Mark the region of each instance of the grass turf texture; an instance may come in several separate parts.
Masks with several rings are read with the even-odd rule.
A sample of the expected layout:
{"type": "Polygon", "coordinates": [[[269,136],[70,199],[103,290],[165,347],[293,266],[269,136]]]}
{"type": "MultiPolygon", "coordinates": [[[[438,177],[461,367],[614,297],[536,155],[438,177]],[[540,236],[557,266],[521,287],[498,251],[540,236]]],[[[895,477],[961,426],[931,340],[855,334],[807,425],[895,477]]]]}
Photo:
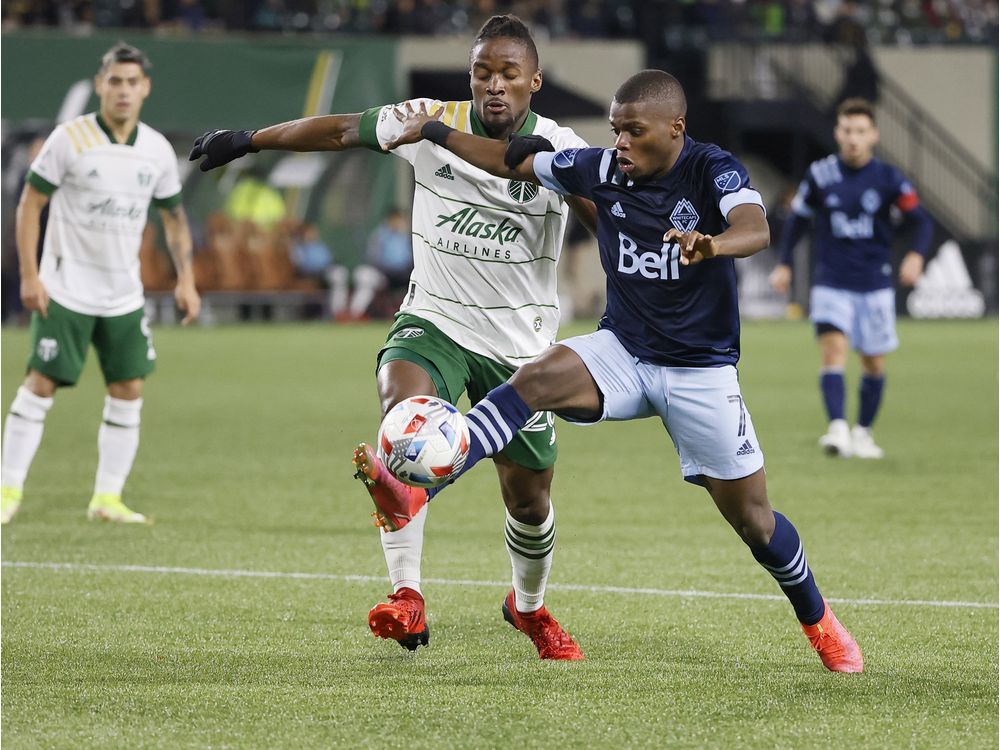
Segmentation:
{"type": "MultiPolygon", "coordinates": [[[[858,676],[828,674],[807,645],[786,602],[573,589],[572,585],[775,595],[778,589],[716,512],[706,493],[681,481],[674,451],[656,419],[584,429],[559,424],[560,456],[554,488],[559,540],[547,603],[588,654],[583,664],[541,663],[528,641],[499,616],[510,568],[500,532],[503,515],[492,469],[484,465],[434,502],[428,523],[424,571],[428,601],[432,645],[413,654],[369,635],[364,616],[389,589],[366,494],[351,477],[350,454],[357,440],[374,438],[378,418],[372,367],[384,325],[157,329],[159,370],[147,385],[141,446],[125,500],[157,521],[147,528],[87,523],[103,389],[93,355],[80,386],[59,393],[28,482],[21,514],[2,531],[2,727],[4,747],[637,747],[997,747],[997,609],[841,602],[834,608],[865,650],[866,671],[858,676]],[[127,566],[317,574],[312,578],[230,576],[121,570],[127,566]],[[68,563],[65,569],[11,567],[14,562],[68,563]]],[[[746,324],[740,380],[767,458],[771,501],[798,525],[818,582],[827,598],[997,602],[997,322],[901,324],[902,349],[890,359],[886,401],[875,432],[888,457],[879,463],[824,458],[815,444],[824,427],[816,384],[817,356],[806,324],[746,324]]],[[[9,329],[3,333],[3,411],[7,410],[23,371],[27,332],[9,329]]],[[[849,413],[856,413],[857,370],[848,378],[849,413]]]]}

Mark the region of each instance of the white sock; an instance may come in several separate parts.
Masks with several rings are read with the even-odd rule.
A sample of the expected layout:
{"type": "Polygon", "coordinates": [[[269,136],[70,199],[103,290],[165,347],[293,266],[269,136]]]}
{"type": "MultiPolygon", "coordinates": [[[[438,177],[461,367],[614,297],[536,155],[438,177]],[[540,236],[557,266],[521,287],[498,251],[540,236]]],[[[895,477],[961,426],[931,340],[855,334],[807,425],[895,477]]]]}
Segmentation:
{"type": "Polygon", "coordinates": [[[342,266],[333,266],[328,270],[326,275],[329,286],[329,300],[330,312],[334,316],[341,313],[347,308],[348,302],[348,274],[347,269],[342,266]]]}
{"type": "Polygon", "coordinates": [[[518,612],[525,613],[535,612],[543,606],[544,592],[553,557],[555,542],[554,510],[550,504],[549,514],[543,523],[537,526],[519,522],[506,511],[505,539],[512,566],[512,582],[515,595],[515,604],[518,612]]]}
{"type": "Polygon", "coordinates": [[[143,399],[125,400],[106,396],[102,422],[99,429],[98,438],[99,460],[95,483],[94,494],[104,494],[121,495],[124,484],[130,472],[139,444],[140,413],[143,399]]]}
{"type": "Polygon", "coordinates": [[[350,303],[349,314],[355,318],[365,313],[374,298],[379,286],[385,281],[382,273],[372,266],[360,265],[353,272],[354,293],[350,303]]]}
{"type": "Polygon", "coordinates": [[[399,530],[394,532],[381,531],[380,536],[389,576],[395,593],[405,586],[421,594],[421,562],[424,534],[424,528],[429,506],[425,504],[409,522],[399,530]]]}
{"type": "Polygon", "coordinates": [[[40,443],[44,428],[44,420],[54,401],[52,397],[47,398],[38,396],[22,385],[18,390],[5,423],[1,473],[0,480],[5,487],[22,490],[27,474],[40,443]]]}

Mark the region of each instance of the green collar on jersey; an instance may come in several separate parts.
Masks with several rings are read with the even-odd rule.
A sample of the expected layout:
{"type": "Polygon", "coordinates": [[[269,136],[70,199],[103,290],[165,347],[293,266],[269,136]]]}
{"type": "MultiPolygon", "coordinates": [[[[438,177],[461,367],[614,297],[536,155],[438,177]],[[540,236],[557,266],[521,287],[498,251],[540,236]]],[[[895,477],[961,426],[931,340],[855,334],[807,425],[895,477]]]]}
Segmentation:
{"type": "MultiPolygon", "coordinates": [[[[489,137],[476,112],[474,104],[470,108],[470,121],[473,134],[478,136],[489,137]]],[[[518,135],[527,135],[533,133],[538,117],[530,108],[522,126],[516,133],[518,135]]]]}
{"type": "Polygon", "coordinates": [[[108,137],[112,144],[121,145],[133,146],[137,138],[138,129],[138,125],[131,131],[124,144],[118,144],[118,143],[110,128],[98,112],[96,115],[96,120],[98,125],[108,137]]]}

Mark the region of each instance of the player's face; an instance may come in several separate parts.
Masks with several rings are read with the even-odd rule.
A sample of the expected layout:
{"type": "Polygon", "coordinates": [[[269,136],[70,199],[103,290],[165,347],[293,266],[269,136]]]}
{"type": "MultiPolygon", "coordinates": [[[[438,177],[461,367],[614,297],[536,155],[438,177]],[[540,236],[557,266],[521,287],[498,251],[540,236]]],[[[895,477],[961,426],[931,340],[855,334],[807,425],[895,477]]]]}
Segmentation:
{"type": "Polygon", "coordinates": [[[879,139],[879,132],[872,120],[867,115],[861,114],[839,116],[834,134],[838,145],[841,157],[849,166],[862,166],[871,160],[875,146],[879,139]]]}
{"type": "Polygon", "coordinates": [[[612,101],[609,118],[610,124],[615,137],[614,145],[616,149],[619,168],[634,181],[639,181],[658,178],[668,171],[676,161],[683,143],[685,120],[683,115],[676,115],[666,103],[647,101],[623,103],[612,101]]]}
{"type": "Polygon", "coordinates": [[[102,118],[120,124],[138,120],[143,102],[150,92],[151,82],[138,63],[114,63],[95,77],[95,88],[100,99],[102,118]]]}
{"type": "Polygon", "coordinates": [[[484,41],[473,48],[471,58],[470,83],[475,110],[489,135],[494,138],[505,138],[522,125],[529,109],[531,96],[541,88],[542,74],[524,44],[515,39],[499,38],[484,41]]]}

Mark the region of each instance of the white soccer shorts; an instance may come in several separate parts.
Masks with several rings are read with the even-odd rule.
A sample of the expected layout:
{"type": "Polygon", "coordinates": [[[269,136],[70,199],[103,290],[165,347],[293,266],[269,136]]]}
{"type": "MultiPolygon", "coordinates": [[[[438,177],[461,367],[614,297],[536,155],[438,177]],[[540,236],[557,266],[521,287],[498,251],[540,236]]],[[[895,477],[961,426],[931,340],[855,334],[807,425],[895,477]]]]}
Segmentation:
{"type": "Polygon", "coordinates": [[[612,331],[600,330],[594,333],[557,342],[571,349],[580,356],[603,395],[604,407],[602,416],[594,422],[575,422],[579,424],[591,424],[606,420],[629,420],[659,416],[670,436],[680,459],[681,472],[686,480],[698,484],[701,475],[724,480],[737,479],[751,475],[764,466],[764,459],[749,413],[741,395],[736,368],[730,365],[717,367],[671,367],[644,363],[629,354],[612,331]]]}
{"type": "Polygon", "coordinates": [[[891,288],[867,292],[858,292],[823,286],[813,286],[810,296],[810,319],[815,323],[831,324],[845,333],[854,349],[865,355],[876,356],[894,351],[899,346],[895,325],[895,291],[891,288]]]}

